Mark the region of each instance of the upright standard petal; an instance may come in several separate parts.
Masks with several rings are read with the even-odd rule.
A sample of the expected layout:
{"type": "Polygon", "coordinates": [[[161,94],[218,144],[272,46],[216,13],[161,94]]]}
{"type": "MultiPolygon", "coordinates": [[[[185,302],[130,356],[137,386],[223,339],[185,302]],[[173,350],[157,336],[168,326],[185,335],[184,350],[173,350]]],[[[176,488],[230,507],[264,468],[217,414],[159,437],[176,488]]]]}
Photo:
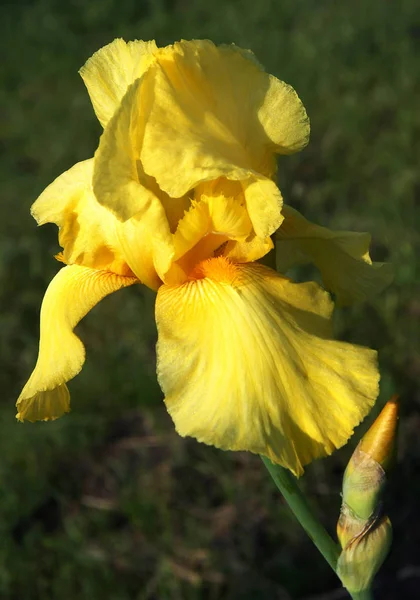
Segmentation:
{"type": "Polygon", "coordinates": [[[228,450],[246,450],[265,455],[299,475],[303,472],[303,466],[316,458],[329,454],[348,440],[354,428],[370,410],[378,394],[378,376],[376,352],[369,349],[331,340],[331,317],[332,303],[327,293],[314,283],[296,284],[259,264],[235,264],[222,257],[203,262],[189,281],[179,286],[162,285],[158,292],[156,310],[158,333],[158,375],[168,409],[180,434],[194,436],[200,441],[228,450]]]}
{"type": "MultiPolygon", "coordinates": [[[[142,121],[143,116],[137,112],[136,98],[139,82],[135,82],[130,88],[121,104],[102,135],[98,149],[95,155],[95,164],[93,178],[93,187],[95,195],[99,202],[114,214],[123,225],[119,230],[121,243],[130,236],[130,245],[124,244],[126,255],[130,254],[128,261],[132,270],[144,283],[154,288],[169,268],[174,252],[171,229],[163,204],[156,193],[156,186],[152,189],[139,161],[137,140],[141,139],[142,121]],[[148,273],[152,276],[146,279],[148,273]]],[[[184,200],[180,199],[181,205],[184,206],[184,200]]]]}
{"type": "MultiPolygon", "coordinates": [[[[233,46],[216,46],[208,40],[181,41],[159,50],[153,64],[144,77],[143,88],[149,99],[143,154],[145,168],[171,196],[177,197],[201,181],[213,179],[235,169],[254,170],[269,177],[276,171],[272,156],[273,152],[289,153],[299,150],[307,144],[309,133],[309,125],[304,107],[291,87],[264,72],[255,61],[248,58],[249,54],[233,46]],[[158,148],[163,140],[173,148],[166,170],[161,164],[158,148]],[[182,156],[183,163],[177,181],[172,181],[171,174],[178,168],[176,159],[182,156]]],[[[246,179],[239,171],[234,179],[246,179]]]]}
{"type": "Polygon", "coordinates": [[[17,402],[17,418],[22,421],[53,420],[68,412],[70,398],[66,383],[80,372],[85,359],[85,350],[81,341],[73,332],[74,327],[100,300],[110,293],[137,282],[135,277],[125,277],[76,265],[63,267],[51,282],[46,292],[41,309],[39,354],[36,366],[30,378],[26,384],[17,402]]]}
{"type": "Polygon", "coordinates": [[[348,305],[358,301],[363,301],[382,291],[391,283],[393,276],[393,270],[391,265],[386,263],[372,262],[369,255],[370,234],[345,231],[335,231],[314,224],[303,217],[300,213],[289,206],[283,206],[283,212],[285,219],[276,234],[277,268],[283,272],[295,265],[308,263],[312,263],[319,269],[325,287],[336,295],[338,304],[348,305]]]}
{"type": "Polygon", "coordinates": [[[189,42],[184,41],[159,50],[153,63],[145,74],[139,87],[138,109],[144,116],[144,125],[140,156],[145,172],[156,178],[160,187],[172,197],[181,197],[199,183],[222,177],[232,180],[259,184],[252,187],[252,206],[249,212],[257,234],[262,237],[269,235],[281,224],[281,194],[270,180],[275,172],[274,153],[290,153],[300,149],[308,142],[309,126],[305,110],[293,89],[263,71],[254,60],[249,60],[249,54],[233,46],[215,46],[211,41],[197,40],[189,42]],[[254,207],[256,203],[265,206],[265,215],[255,214],[254,207]]]}
{"type": "Polygon", "coordinates": [[[131,275],[132,273],[125,258],[116,229],[119,223],[112,213],[97,202],[92,190],[93,158],[76,164],[70,169],[61,175],[43,191],[31,208],[31,212],[39,225],[49,222],[56,223],[60,227],[59,242],[63,249],[63,261],[67,264],[77,264],[101,270],[106,270],[122,275],[131,275]]]}
{"type": "Polygon", "coordinates": [[[91,99],[96,115],[104,128],[119,105],[129,86],[144,73],[153,61],[154,54],[157,49],[155,42],[134,41],[126,43],[123,39],[115,39],[113,42],[102,48],[91,57],[80,70],[80,74],[84,81],[91,99]]]}

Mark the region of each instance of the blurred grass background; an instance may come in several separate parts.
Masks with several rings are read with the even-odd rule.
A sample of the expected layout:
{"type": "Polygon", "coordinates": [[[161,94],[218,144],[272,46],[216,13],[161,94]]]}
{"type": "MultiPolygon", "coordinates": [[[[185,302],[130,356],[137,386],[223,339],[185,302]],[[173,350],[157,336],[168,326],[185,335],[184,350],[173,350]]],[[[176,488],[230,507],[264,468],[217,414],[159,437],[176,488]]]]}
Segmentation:
{"type": "MultiPolygon", "coordinates": [[[[290,515],[256,456],[226,453],[178,437],[164,408],[155,375],[153,295],[143,288],[123,290],[102,302],[77,328],[87,347],[88,359],[81,375],[71,383],[72,414],[52,424],[16,424],[13,404],[36,361],[39,309],[46,286],[59,267],[52,257],[58,251],[56,227],[49,225],[37,230],[28,209],[47,183],[76,162],[92,156],[101,132],[77,70],[96,49],[118,37],[156,40],[161,46],[181,38],[206,37],[252,49],[266,68],[294,86],[306,105],[312,124],[312,143],[300,155],[280,160],[279,178],[285,198],[315,221],[331,227],[370,231],[373,235],[373,258],[393,261],[397,272],[393,285],[373,303],[337,313],[337,332],[341,337],[378,348],[383,366],[380,406],[397,391],[403,399],[399,458],[388,492],[388,510],[396,530],[393,550],[376,581],[376,598],[384,600],[420,598],[420,516],[418,511],[420,451],[419,334],[420,299],[417,258],[420,250],[419,81],[420,14],[416,0],[386,1],[276,0],[195,0],[37,0],[3,1],[0,7],[0,33],[4,48],[0,65],[2,117],[0,148],[1,201],[0,206],[0,597],[12,600],[286,599],[327,600],[347,598],[335,577],[290,515]]],[[[340,503],[339,490],[343,470],[352,445],[311,466],[302,481],[326,525],[333,531],[340,503]]]]}

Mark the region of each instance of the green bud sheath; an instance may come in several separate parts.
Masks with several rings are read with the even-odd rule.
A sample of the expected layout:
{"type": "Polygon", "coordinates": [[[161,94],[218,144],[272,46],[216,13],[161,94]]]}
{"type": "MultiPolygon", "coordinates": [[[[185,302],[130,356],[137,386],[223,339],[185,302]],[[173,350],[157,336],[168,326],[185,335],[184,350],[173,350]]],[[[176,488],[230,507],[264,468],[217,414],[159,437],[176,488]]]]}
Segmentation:
{"type": "Polygon", "coordinates": [[[385,469],[389,466],[394,452],[398,415],[398,405],[394,397],[386,405],[378,417],[358,445],[350,460],[345,472],[343,480],[342,506],[337,527],[337,533],[342,550],[337,563],[337,573],[343,584],[351,594],[368,593],[374,577],[389,551],[392,539],[392,527],[388,517],[381,515],[381,501],[386,479],[385,469]]]}
{"type": "Polygon", "coordinates": [[[367,520],[371,518],[380,502],[381,497],[385,483],[385,472],[380,464],[374,460],[371,456],[362,451],[359,444],[354,453],[346,469],[343,480],[343,488],[342,492],[343,502],[353,512],[355,516],[363,520],[367,520]]]}
{"type": "Polygon", "coordinates": [[[370,589],[374,577],[388,554],[392,540],[392,528],[390,520],[386,517],[383,517],[354,538],[341,553],[337,565],[337,574],[340,578],[344,586],[351,593],[356,593],[370,589]]]}

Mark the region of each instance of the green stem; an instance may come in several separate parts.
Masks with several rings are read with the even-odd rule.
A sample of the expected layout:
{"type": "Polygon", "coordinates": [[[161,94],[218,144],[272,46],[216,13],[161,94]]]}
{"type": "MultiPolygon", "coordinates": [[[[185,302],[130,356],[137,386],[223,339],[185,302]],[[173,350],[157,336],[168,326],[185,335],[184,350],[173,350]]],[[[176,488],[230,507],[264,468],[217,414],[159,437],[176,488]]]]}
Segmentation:
{"type": "MultiPolygon", "coordinates": [[[[340,550],[339,546],[333,540],[314,514],[305,497],[300,489],[294,476],[286,469],[278,465],[273,464],[268,458],[261,456],[263,462],[268,470],[276,485],[282,494],[294,514],[308,535],[330,566],[335,571],[340,550]]],[[[368,600],[369,598],[358,595],[356,600],[368,600]]]]}
{"type": "MultiPolygon", "coordinates": [[[[286,469],[278,465],[273,464],[268,458],[261,456],[262,460],[274,481],[280,491],[297,519],[308,535],[330,566],[336,572],[337,561],[341,550],[338,544],[336,544],[326,530],[314,514],[304,495],[298,485],[295,477],[286,469]]],[[[371,590],[363,590],[365,591],[349,593],[353,600],[374,600],[371,590]]]]}

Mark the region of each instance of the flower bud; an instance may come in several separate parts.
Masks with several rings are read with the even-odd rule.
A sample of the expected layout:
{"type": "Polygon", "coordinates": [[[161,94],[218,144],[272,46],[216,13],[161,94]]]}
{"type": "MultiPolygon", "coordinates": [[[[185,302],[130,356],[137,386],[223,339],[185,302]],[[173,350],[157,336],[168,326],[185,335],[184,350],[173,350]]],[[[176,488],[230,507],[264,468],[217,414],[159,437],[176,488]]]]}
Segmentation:
{"type": "Polygon", "coordinates": [[[386,557],[390,548],[392,540],[392,528],[391,523],[388,517],[384,516],[369,525],[351,540],[341,553],[337,565],[337,573],[346,589],[351,593],[356,593],[370,588],[373,579],[386,557]]]}
{"type": "Polygon", "coordinates": [[[339,519],[337,525],[337,535],[341,548],[345,548],[363,529],[365,527],[366,521],[357,517],[347,505],[343,503],[341,507],[339,519]]]}
{"type": "Polygon", "coordinates": [[[398,396],[394,395],[386,404],[377,418],[359,443],[359,450],[363,452],[379,463],[384,470],[388,468],[392,460],[394,453],[396,436],[398,421],[398,396]]]}
{"type": "Polygon", "coordinates": [[[386,480],[385,469],[389,467],[394,454],[398,415],[397,397],[393,397],[385,406],[371,427],[359,443],[351,458],[344,474],[341,512],[337,526],[337,534],[342,549],[337,566],[337,573],[345,587],[352,593],[368,590],[375,575],[388,553],[392,538],[392,527],[388,517],[381,515],[381,503],[383,490],[386,480]]]}
{"type": "Polygon", "coordinates": [[[379,503],[385,482],[385,469],[389,466],[394,453],[395,441],[398,418],[398,405],[395,395],[385,406],[371,427],[359,443],[350,460],[345,472],[343,482],[343,505],[347,506],[358,519],[367,520],[374,514],[376,508],[379,503]]]}
{"type": "Polygon", "coordinates": [[[355,517],[363,521],[368,520],[373,514],[380,500],[385,482],[385,473],[381,465],[361,450],[359,445],[353,454],[344,474],[342,492],[343,504],[349,508],[355,517]]]}

